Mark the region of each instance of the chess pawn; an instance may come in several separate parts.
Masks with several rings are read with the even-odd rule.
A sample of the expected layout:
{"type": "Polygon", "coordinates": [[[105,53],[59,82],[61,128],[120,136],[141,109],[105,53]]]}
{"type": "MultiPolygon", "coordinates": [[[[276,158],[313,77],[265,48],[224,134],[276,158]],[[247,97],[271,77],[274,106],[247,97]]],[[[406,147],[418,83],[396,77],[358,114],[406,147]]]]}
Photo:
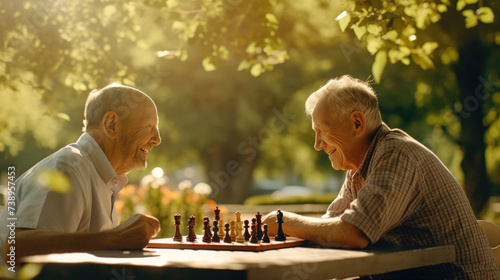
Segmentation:
{"type": "MultiPolygon", "coordinates": [[[[207,221],[208,223],[209,228],[210,226],[210,222],[208,217],[204,217],[204,221],[207,221]]],[[[207,231],[209,232],[209,236],[212,237],[212,231],[211,230],[207,231]]]]}
{"type": "Polygon", "coordinates": [[[212,242],[220,242],[220,239],[217,233],[219,231],[218,222],[219,221],[215,220],[213,222],[213,230],[214,232],[212,238],[212,242]]]}
{"type": "Polygon", "coordinates": [[[230,225],[231,224],[227,223],[225,225],[225,235],[223,241],[225,243],[231,243],[232,241],[229,233],[230,231],[230,225]]]}
{"type": "Polygon", "coordinates": [[[236,230],[235,232],[236,227],[235,222],[234,220],[230,220],[229,224],[230,226],[230,232],[229,234],[232,242],[235,242],[236,240],[236,230]]]}
{"type": "Polygon", "coordinates": [[[183,239],[179,229],[179,227],[181,224],[181,215],[179,214],[175,214],[174,216],[175,224],[174,222],[175,228],[175,233],[173,239],[173,241],[182,242],[182,238],[183,239]]]}
{"type": "Polygon", "coordinates": [[[250,239],[250,234],[248,230],[249,226],[249,222],[250,221],[246,220],[244,222],[245,225],[244,226],[245,231],[244,232],[244,239],[245,241],[249,241],[250,239]]]}
{"type": "Polygon", "coordinates": [[[202,239],[202,241],[206,243],[210,243],[211,241],[211,232],[209,223],[208,218],[204,220],[204,235],[202,239]]]}
{"type": "Polygon", "coordinates": [[[224,232],[224,224],[222,219],[219,219],[218,222],[219,228],[219,230],[218,234],[220,239],[223,240],[225,235],[224,232]]]}
{"type": "Polygon", "coordinates": [[[253,217],[252,221],[250,237],[250,241],[248,242],[256,244],[258,243],[257,234],[257,225],[255,217],[254,219],[253,217]]]}
{"type": "Polygon", "coordinates": [[[262,240],[262,243],[270,243],[270,239],[268,235],[268,225],[266,224],[263,225],[264,228],[262,240]]]}

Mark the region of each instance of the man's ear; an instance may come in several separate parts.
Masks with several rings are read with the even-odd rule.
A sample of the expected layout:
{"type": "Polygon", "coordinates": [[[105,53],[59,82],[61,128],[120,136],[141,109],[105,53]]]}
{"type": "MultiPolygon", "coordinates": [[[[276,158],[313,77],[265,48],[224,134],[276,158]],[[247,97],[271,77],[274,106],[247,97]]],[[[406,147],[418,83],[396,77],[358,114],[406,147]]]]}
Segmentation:
{"type": "Polygon", "coordinates": [[[103,125],[103,129],[105,133],[109,138],[113,139],[117,137],[119,128],[120,126],[120,121],[118,116],[115,112],[111,111],[108,111],[103,117],[102,123],[103,125]]]}
{"type": "Polygon", "coordinates": [[[351,115],[351,124],[352,124],[354,128],[354,132],[356,136],[359,136],[364,134],[366,130],[366,120],[364,114],[360,111],[354,111],[351,115]]]}

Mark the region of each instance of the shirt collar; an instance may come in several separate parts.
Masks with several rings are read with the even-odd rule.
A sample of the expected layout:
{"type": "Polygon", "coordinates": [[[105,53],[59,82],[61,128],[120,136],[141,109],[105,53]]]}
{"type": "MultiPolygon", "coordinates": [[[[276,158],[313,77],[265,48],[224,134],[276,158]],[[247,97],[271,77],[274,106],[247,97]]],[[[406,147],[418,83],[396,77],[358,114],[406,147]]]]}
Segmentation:
{"type": "Polygon", "coordinates": [[[91,135],[87,133],[83,133],[77,141],[77,145],[86,151],[97,170],[101,178],[108,187],[115,193],[121,190],[121,188],[129,181],[125,175],[118,176],[114,170],[108,159],[101,148],[95,140],[91,135]]]}
{"type": "Polygon", "coordinates": [[[360,175],[364,178],[366,178],[367,173],[369,165],[370,162],[378,142],[388,134],[391,130],[385,123],[382,123],[380,127],[377,130],[371,137],[372,138],[368,149],[357,172],[356,171],[355,175],[360,175]]]}

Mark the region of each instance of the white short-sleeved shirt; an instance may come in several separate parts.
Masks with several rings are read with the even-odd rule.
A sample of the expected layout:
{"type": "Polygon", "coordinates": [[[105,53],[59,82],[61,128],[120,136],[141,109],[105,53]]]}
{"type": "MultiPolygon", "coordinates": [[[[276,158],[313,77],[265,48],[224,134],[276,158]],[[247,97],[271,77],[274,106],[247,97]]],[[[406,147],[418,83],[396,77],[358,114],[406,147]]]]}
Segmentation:
{"type": "MultiPolygon", "coordinates": [[[[43,229],[64,232],[96,232],[108,230],[118,225],[117,213],[114,204],[116,195],[128,181],[125,175],[117,176],[105,154],[91,135],[83,133],[77,142],[66,146],[38,163],[22,175],[15,181],[16,191],[15,197],[16,223],[16,228],[43,229]],[[45,170],[55,170],[64,174],[70,179],[71,189],[65,193],[56,192],[40,185],[39,180],[39,174],[45,170]]],[[[0,227],[0,252],[9,233],[8,226],[0,227]]],[[[0,221],[6,221],[14,216],[9,215],[6,206],[0,214],[0,221]]]]}

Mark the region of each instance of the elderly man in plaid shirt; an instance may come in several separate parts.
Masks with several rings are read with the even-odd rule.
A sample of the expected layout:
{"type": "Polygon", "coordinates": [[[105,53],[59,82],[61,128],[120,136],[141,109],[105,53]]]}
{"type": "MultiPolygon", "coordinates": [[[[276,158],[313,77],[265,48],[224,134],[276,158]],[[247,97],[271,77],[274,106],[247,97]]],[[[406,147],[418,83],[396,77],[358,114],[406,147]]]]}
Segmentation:
{"type": "MultiPolygon", "coordinates": [[[[314,148],[318,151],[324,150],[328,155],[334,169],[347,171],[345,181],[338,196],[331,204],[322,218],[311,218],[288,212],[284,213],[283,230],[286,234],[325,244],[349,248],[411,246],[455,245],[456,261],[452,263],[369,276],[369,279],[500,279],[499,269],[488,243],[487,237],[478,224],[465,194],[460,185],[442,162],[431,151],[401,130],[391,129],[382,121],[375,92],[369,84],[349,76],[343,76],[329,81],[326,85],[310,95],[306,102],[306,113],[311,116],[316,138],[314,148]]],[[[262,221],[272,226],[270,233],[276,232],[275,213],[269,213],[262,221]]]]}

